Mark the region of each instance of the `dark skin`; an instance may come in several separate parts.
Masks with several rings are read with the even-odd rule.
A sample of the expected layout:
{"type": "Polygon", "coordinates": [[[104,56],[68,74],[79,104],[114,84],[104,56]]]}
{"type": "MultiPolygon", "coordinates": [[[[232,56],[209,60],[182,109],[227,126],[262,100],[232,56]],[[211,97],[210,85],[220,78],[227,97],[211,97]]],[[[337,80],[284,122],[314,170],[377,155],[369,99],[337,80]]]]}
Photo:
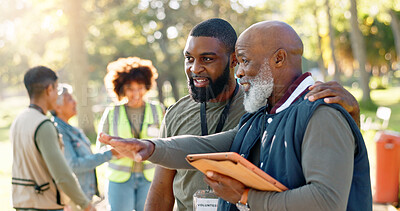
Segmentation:
{"type": "MultiPolygon", "coordinates": [[[[214,80],[221,76],[229,60],[230,64],[230,77],[226,89],[214,99],[213,99],[208,102],[223,102],[230,98],[235,88],[234,68],[237,63],[235,53],[228,53],[223,43],[216,38],[210,37],[195,37],[189,36],[183,53],[185,58],[185,72],[188,80],[193,77],[196,87],[206,87],[209,83],[209,79],[214,80]]],[[[175,199],[173,193],[173,181],[176,174],[176,170],[167,169],[157,165],[155,172],[155,176],[152,182],[147,198],[145,206],[145,210],[149,211],[168,210],[172,210],[174,205],[175,199]]]]}
{"type": "MultiPolygon", "coordinates": [[[[284,23],[272,21],[257,23],[245,31],[239,38],[236,47],[236,52],[238,56],[239,68],[237,74],[246,85],[248,89],[251,88],[251,79],[258,77],[266,72],[258,71],[264,62],[262,57],[268,58],[268,63],[274,79],[274,89],[268,101],[272,108],[281,98],[295,79],[302,74],[301,67],[301,58],[303,50],[303,46],[301,40],[291,27],[284,23]]],[[[216,195],[232,203],[238,202],[246,188],[242,183],[230,177],[210,171],[206,173],[205,181],[214,191],[216,195]]],[[[324,100],[328,103],[338,103],[344,101],[356,103],[352,105],[357,105],[357,109],[349,109],[353,114],[359,114],[358,103],[351,94],[349,99],[338,96],[333,96],[339,92],[347,92],[340,85],[335,82],[329,82],[328,86],[318,83],[310,87],[310,90],[315,91],[307,94],[310,101],[314,101],[318,97],[329,97],[324,100]]]]}
{"type": "Polygon", "coordinates": [[[185,70],[187,79],[193,78],[196,87],[207,87],[209,84],[209,79],[214,81],[222,75],[224,69],[229,61],[230,74],[230,78],[225,91],[218,95],[215,99],[212,99],[208,102],[223,102],[230,98],[235,88],[234,68],[237,63],[235,53],[229,54],[223,43],[216,38],[210,37],[195,37],[189,36],[184,50],[185,64],[185,70]]]}
{"type": "Polygon", "coordinates": [[[236,46],[236,51],[240,68],[237,71],[237,75],[240,79],[240,83],[245,86],[245,92],[252,88],[252,84],[251,81],[260,76],[262,67],[266,63],[270,66],[272,75],[274,79],[274,87],[271,96],[268,98],[269,108],[272,108],[286,92],[290,85],[302,74],[301,65],[301,58],[303,50],[303,46],[301,41],[297,34],[291,32],[290,30],[283,27],[279,27],[275,24],[271,23],[267,25],[257,24],[248,29],[239,36],[236,46]]]}
{"type": "MultiPolygon", "coordinates": [[[[260,67],[266,63],[270,66],[275,85],[272,94],[268,99],[271,106],[275,105],[287,90],[289,85],[298,77],[301,75],[301,56],[303,49],[301,41],[297,34],[291,31],[291,27],[283,23],[274,21],[275,22],[263,22],[252,26],[241,35],[237,43],[236,52],[238,56],[239,66],[237,74],[242,84],[242,88],[247,92],[252,85],[252,81],[259,76],[260,67]]],[[[154,151],[155,147],[153,143],[147,140],[127,139],[121,139],[117,137],[112,137],[102,133],[99,140],[103,143],[111,145],[121,153],[137,161],[142,161],[148,159],[154,151]]],[[[220,197],[232,203],[238,202],[245,189],[243,184],[229,177],[213,172],[208,172],[205,181],[213,188],[215,193],[220,197]]],[[[318,84],[311,87],[312,91],[307,95],[311,101],[322,96],[328,97],[327,103],[337,102],[350,112],[357,113],[358,104],[353,102],[353,97],[345,96],[350,94],[342,87],[338,87],[334,82],[329,84],[318,84]],[[327,92],[323,92],[322,88],[331,89],[327,92]],[[355,104],[357,107],[353,108],[355,104]]]]}
{"type": "Polygon", "coordinates": [[[359,105],[355,97],[336,81],[332,81],[324,83],[317,81],[314,85],[309,87],[310,92],[306,94],[305,98],[312,102],[318,99],[324,98],[324,102],[329,104],[336,103],[340,105],[348,111],[359,127],[360,127],[360,112],[359,105]]]}
{"type": "MultiPolygon", "coordinates": [[[[291,27],[284,23],[276,21],[268,21],[255,24],[249,28],[239,36],[236,46],[236,51],[239,63],[239,68],[236,75],[240,78],[240,82],[244,84],[246,92],[252,88],[252,81],[264,74],[272,74],[274,81],[274,87],[271,96],[267,99],[271,109],[282,97],[286,92],[292,83],[302,74],[301,63],[301,58],[303,51],[303,45],[301,40],[291,27]],[[262,68],[266,65],[270,66],[268,69],[262,68]]],[[[244,184],[234,179],[215,172],[209,171],[206,175],[205,182],[214,190],[215,194],[223,199],[232,203],[238,202],[246,188],[244,184]]]]}

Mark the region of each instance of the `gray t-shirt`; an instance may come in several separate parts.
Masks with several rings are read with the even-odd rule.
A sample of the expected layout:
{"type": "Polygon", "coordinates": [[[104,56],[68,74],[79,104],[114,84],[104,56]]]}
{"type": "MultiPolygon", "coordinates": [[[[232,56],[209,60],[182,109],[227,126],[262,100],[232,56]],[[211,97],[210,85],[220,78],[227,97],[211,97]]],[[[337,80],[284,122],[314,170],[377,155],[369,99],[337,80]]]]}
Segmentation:
{"type": "MultiPolygon", "coordinates": [[[[161,137],[168,137],[180,135],[201,135],[200,104],[192,100],[188,95],[182,98],[167,111],[161,129],[161,137]]],[[[178,210],[193,210],[193,194],[198,190],[204,190],[208,188],[204,180],[204,174],[196,170],[178,169],[173,181],[173,191],[178,206],[178,210]]],[[[222,131],[225,131],[233,128],[238,125],[240,118],[245,112],[243,105],[243,92],[240,88],[237,94],[236,94],[231,103],[230,109],[222,131]]],[[[206,109],[208,132],[210,134],[214,134],[216,130],[221,114],[229,100],[223,102],[207,103],[207,111],[206,109]]]]}

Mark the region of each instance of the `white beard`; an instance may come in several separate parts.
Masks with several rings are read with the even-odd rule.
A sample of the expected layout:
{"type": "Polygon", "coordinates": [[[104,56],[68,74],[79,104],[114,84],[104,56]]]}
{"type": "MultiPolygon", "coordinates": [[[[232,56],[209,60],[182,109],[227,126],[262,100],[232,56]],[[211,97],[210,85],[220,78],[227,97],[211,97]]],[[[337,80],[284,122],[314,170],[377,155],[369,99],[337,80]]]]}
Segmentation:
{"type": "Polygon", "coordinates": [[[268,100],[272,93],[274,84],[272,74],[269,65],[265,62],[263,66],[261,68],[259,73],[260,77],[255,77],[255,79],[250,81],[249,81],[251,86],[248,92],[245,92],[244,98],[244,102],[243,102],[245,109],[248,113],[253,113],[259,110],[259,109],[267,104],[268,100]]]}

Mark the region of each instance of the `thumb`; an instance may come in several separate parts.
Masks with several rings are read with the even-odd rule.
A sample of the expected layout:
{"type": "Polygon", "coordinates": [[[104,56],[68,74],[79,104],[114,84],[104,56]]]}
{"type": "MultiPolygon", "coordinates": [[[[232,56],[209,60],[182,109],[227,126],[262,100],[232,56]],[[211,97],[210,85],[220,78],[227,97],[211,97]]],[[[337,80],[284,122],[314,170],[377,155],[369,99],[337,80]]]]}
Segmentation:
{"type": "Polygon", "coordinates": [[[135,163],[136,162],[140,162],[145,161],[143,159],[143,155],[142,157],[141,152],[137,152],[139,153],[132,153],[135,155],[133,155],[135,163]]]}
{"type": "Polygon", "coordinates": [[[147,160],[153,153],[155,148],[155,146],[153,142],[147,140],[143,140],[145,141],[140,142],[140,148],[136,154],[135,156],[134,154],[135,159],[137,159],[141,161],[147,160]]]}

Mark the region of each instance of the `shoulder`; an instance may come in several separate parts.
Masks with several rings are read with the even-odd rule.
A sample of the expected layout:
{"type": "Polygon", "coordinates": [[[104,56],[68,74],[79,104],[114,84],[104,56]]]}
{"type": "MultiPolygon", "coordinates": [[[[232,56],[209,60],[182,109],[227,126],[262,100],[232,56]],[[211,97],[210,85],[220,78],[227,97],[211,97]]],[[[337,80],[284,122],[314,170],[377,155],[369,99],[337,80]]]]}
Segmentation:
{"type": "Polygon", "coordinates": [[[173,122],[177,119],[175,118],[182,118],[186,116],[181,113],[183,112],[190,113],[189,109],[198,104],[188,95],[186,95],[178,100],[176,103],[168,107],[164,117],[166,122],[173,122]]]}
{"type": "Polygon", "coordinates": [[[166,115],[169,113],[170,114],[175,113],[181,111],[180,109],[189,108],[187,107],[196,104],[198,104],[188,95],[187,95],[181,98],[174,104],[168,107],[166,115]]]}
{"type": "Polygon", "coordinates": [[[334,107],[329,105],[330,104],[321,104],[321,105],[317,107],[313,113],[311,118],[314,119],[319,119],[319,120],[321,123],[326,122],[325,124],[329,124],[333,121],[337,123],[338,122],[346,122],[346,120],[345,115],[341,111],[334,107]]]}
{"type": "Polygon", "coordinates": [[[53,122],[49,119],[45,119],[39,124],[35,133],[35,137],[36,135],[36,134],[43,137],[50,136],[57,136],[57,130],[53,122]]]}

